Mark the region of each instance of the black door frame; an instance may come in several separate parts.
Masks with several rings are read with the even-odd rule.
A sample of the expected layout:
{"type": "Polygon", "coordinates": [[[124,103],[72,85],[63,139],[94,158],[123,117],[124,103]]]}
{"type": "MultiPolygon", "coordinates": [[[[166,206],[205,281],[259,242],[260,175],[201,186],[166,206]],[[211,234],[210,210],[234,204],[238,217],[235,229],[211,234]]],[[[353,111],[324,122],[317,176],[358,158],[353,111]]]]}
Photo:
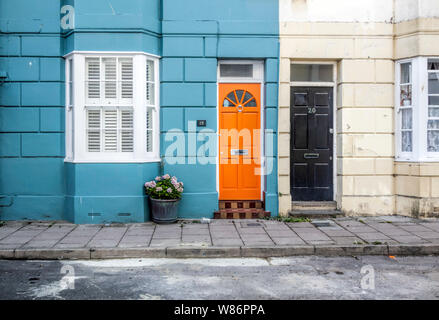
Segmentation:
{"type": "Polygon", "coordinates": [[[312,83],[306,84],[302,83],[295,85],[291,84],[290,87],[290,155],[290,193],[293,201],[336,201],[337,187],[337,178],[336,144],[336,135],[335,131],[336,125],[336,98],[335,85],[328,84],[312,85],[312,83]],[[299,90],[313,91],[318,88],[325,89],[330,93],[330,110],[329,127],[330,147],[331,149],[329,161],[331,167],[330,188],[332,192],[330,196],[325,199],[318,199],[302,200],[294,199],[293,186],[293,170],[292,166],[293,162],[293,147],[294,139],[293,116],[292,108],[293,106],[293,93],[294,89],[299,90]]]}

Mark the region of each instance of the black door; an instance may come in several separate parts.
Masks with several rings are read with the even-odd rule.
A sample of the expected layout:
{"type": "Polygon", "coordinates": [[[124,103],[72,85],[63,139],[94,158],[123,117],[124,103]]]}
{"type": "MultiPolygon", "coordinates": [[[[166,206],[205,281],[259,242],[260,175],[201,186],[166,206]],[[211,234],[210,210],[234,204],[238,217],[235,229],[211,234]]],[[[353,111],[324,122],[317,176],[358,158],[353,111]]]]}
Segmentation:
{"type": "Polygon", "coordinates": [[[333,201],[333,195],[333,88],[325,87],[291,87],[290,109],[291,121],[290,158],[291,160],[290,173],[291,185],[291,193],[293,201],[333,201]]]}

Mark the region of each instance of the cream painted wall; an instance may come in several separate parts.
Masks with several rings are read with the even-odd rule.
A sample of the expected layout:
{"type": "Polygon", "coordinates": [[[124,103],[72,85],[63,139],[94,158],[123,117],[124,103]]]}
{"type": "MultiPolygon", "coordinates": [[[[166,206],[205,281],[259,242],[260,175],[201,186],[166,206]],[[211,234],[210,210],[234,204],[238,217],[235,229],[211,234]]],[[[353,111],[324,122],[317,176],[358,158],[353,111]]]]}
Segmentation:
{"type": "Polygon", "coordinates": [[[280,0],[279,4],[280,8],[280,22],[368,22],[390,22],[393,15],[393,0],[305,0],[280,0]]]}
{"type": "MultiPolygon", "coordinates": [[[[290,128],[289,117],[290,63],[295,60],[317,61],[322,60],[337,62],[338,69],[336,110],[337,170],[337,205],[348,215],[402,214],[413,215],[415,211],[424,214],[439,202],[439,194],[430,191],[427,195],[420,186],[426,180],[415,175],[409,179],[416,178],[419,193],[411,195],[401,194],[400,190],[408,181],[395,173],[394,152],[394,60],[417,55],[439,55],[439,17],[439,0],[280,0],[280,58],[279,113],[279,200],[280,214],[285,215],[291,210],[289,154],[290,128]],[[423,200],[414,204],[411,197],[423,200]]],[[[439,163],[429,166],[439,172],[439,163]]],[[[429,183],[436,183],[436,178],[430,178],[429,183]]]]}

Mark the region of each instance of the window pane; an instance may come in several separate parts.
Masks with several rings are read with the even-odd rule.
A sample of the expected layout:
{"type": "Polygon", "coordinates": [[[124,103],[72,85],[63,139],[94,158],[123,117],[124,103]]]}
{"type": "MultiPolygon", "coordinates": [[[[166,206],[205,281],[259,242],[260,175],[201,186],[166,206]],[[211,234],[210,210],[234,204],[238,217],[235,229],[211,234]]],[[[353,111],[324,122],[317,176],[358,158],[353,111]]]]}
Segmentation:
{"type": "Polygon", "coordinates": [[[234,106],[228,99],[224,99],[223,103],[223,107],[232,107],[234,106]]]}
{"type": "Polygon", "coordinates": [[[411,106],[412,104],[412,86],[410,85],[401,85],[400,88],[400,106],[411,106]]]}
{"type": "Polygon", "coordinates": [[[401,65],[401,76],[400,83],[403,84],[411,83],[411,63],[404,63],[402,64],[401,65]]]}
{"type": "Polygon", "coordinates": [[[253,64],[221,64],[220,67],[220,76],[223,77],[249,77],[249,78],[253,77],[253,64]]]}
{"type": "Polygon", "coordinates": [[[322,82],[333,82],[333,65],[304,64],[291,64],[291,81],[322,82]]]}
{"type": "Polygon", "coordinates": [[[155,103],[155,97],[154,72],[154,61],[150,60],[147,60],[146,71],[146,94],[147,104],[152,105],[156,104],[155,103]]]}
{"type": "Polygon", "coordinates": [[[105,92],[105,98],[114,99],[117,97],[116,87],[117,81],[116,83],[117,78],[116,63],[116,59],[114,58],[104,58],[103,60],[104,68],[104,72],[105,86],[104,84],[105,92]]]}
{"type": "Polygon", "coordinates": [[[73,69],[74,71],[73,64],[73,59],[69,59],[68,61],[69,65],[69,78],[68,82],[69,88],[69,106],[73,106],[74,102],[74,98],[73,79],[73,69]]]}
{"type": "Polygon", "coordinates": [[[439,70],[439,59],[428,59],[428,70],[439,70]]]}
{"type": "Polygon", "coordinates": [[[242,102],[242,98],[244,94],[244,90],[236,90],[235,92],[236,94],[238,103],[241,103],[242,102]]]}
{"type": "Polygon", "coordinates": [[[100,98],[100,65],[99,58],[87,58],[86,60],[87,76],[87,83],[86,87],[87,93],[87,97],[92,99],[96,99],[100,98]]]}
{"type": "Polygon", "coordinates": [[[152,152],[153,150],[153,117],[152,112],[154,111],[150,108],[147,108],[146,123],[147,132],[146,133],[146,151],[148,152],[152,152]]]}
{"type": "Polygon", "coordinates": [[[428,104],[431,105],[439,106],[439,96],[429,96],[428,99],[428,104]]]}
{"type": "Polygon", "coordinates": [[[88,125],[87,135],[88,151],[91,152],[100,152],[100,140],[101,114],[100,110],[88,110],[87,113],[87,127],[88,125]]]}
{"type": "Polygon", "coordinates": [[[254,107],[258,106],[256,104],[256,100],[253,98],[245,104],[245,107],[254,107]]]}
{"type": "Polygon", "coordinates": [[[122,98],[132,98],[133,94],[133,66],[132,59],[120,59],[121,81],[122,81],[121,86],[121,94],[122,98]]]}
{"type": "Polygon", "coordinates": [[[428,93],[431,94],[439,94],[439,73],[429,73],[428,78],[428,93]]]}
{"type": "Polygon", "coordinates": [[[154,105],[155,101],[154,88],[154,84],[152,83],[147,83],[146,86],[146,90],[147,104],[152,105],[154,105]]]}
{"type": "Polygon", "coordinates": [[[428,116],[431,117],[439,117],[439,108],[430,108],[432,107],[428,108],[428,116]]]}
{"type": "Polygon", "coordinates": [[[428,129],[439,129],[439,120],[428,120],[428,129]]]}
{"type": "Polygon", "coordinates": [[[147,60],[146,80],[149,81],[154,81],[154,61],[152,60],[147,60]]]}
{"type": "Polygon", "coordinates": [[[131,110],[121,110],[120,114],[121,120],[121,151],[124,152],[133,152],[133,111],[131,110]]]}
{"type": "Polygon", "coordinates": [[[412,129],[412,110],[410,109],[403,109],[402,111],[401,109],[402,121],[402,129],[412,129]]]}
{"type": "Polygon", "coordinates": [[[117,110],[105,110],[103,111],[104,115],[104,151],[105,151],[117,152],[117,132],[118,127],[117,122],[118,124],[117,114],[117,110]]]}
{"type": "Polygon", "coordinates": [[[401,148],[402,152],[412,152],[412,132],[410,131],[406,131],[402,132],[402,139],[401,144],[402,142],[401,148]]]}
{"type": "Polygon", "coordinates": [[[427,148],[428,152],[439,152],[439,130],[435,130],[433,131],[428,131],[427,138],[427,148]]]}

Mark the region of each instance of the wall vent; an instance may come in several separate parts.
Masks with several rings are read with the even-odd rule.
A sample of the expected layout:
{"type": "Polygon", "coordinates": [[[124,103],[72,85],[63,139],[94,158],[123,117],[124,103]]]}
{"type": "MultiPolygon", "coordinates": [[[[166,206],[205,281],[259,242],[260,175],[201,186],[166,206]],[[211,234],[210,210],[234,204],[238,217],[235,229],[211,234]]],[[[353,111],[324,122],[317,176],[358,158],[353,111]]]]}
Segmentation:
{"type": "Polygon", "coordinates": [[[131,213],[118,213],[118,216],[131,216],[131,213]]]}
{"type": "Polygon", "coordinates": [[[99,213],[94,213],[93,211],[92,213],[88,213],[88,216],[92,217],[96,216],[100,216],[103,214],[99,213]]]}

